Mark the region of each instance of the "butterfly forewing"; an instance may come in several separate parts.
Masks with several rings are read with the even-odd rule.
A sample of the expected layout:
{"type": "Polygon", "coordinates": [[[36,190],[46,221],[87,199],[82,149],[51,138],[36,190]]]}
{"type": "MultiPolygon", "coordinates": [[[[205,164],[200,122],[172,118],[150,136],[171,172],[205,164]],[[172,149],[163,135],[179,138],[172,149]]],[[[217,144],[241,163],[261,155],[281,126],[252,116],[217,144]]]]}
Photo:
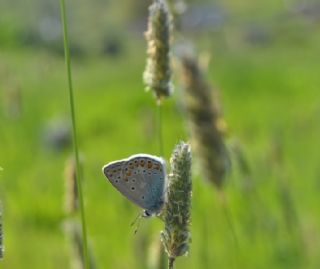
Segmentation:
{"type": "Polygon", "coordinates": [[[117,190],[119,191],[130,200],[139,206],[152,212],[156,212],[160,210],[163,202],[163,193],[165,181],[165,166],[163,160],[155,156],[143,154],[138,154],[127,159],[114,162],[106,165],[103,169],[104,173],[117,190]]]}

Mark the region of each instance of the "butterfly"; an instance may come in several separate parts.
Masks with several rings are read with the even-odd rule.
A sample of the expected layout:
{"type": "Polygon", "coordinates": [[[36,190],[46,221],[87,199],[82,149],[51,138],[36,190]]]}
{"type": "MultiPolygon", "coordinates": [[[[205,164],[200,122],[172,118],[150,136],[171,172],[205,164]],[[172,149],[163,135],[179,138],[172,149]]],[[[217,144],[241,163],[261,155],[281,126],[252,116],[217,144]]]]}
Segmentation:
{"type": "Polygon", "coordinates": [[[126,159],[111,162],[103,166],[102,170],[104,174],[113,186],[128,199],[145,210],[144,211],[142,216],[147,217],[154,215],[158,215],[160,212],[164,203],[164,192],[166,176],[165,169],[165,163],[163,159],[149,154],[137,154],[131,156],[126,159]]]}

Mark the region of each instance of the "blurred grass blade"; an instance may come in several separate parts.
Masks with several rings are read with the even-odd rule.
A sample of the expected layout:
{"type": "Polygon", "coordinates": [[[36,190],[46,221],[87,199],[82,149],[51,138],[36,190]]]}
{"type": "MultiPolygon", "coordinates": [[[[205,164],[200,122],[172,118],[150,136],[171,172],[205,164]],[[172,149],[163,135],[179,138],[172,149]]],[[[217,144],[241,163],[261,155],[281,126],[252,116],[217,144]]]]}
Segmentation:
{"type": "Polygon", "coordinates": [[[3,244],[3,230],[2,217],[2,213],[3,211],[1,201],[0,203],[0,259],[4,258],[3,257],[3,253],[4,249],[3,244]]]}
{"type": "Polygon", "coordinates": [[[79,199],[79,204],[81,219],[82,228],[83,248],[83,256],[85,267],[85,269],[89,269],[89,264],[87,244],[86,228],[85,217],[84,205],[83,200],[82,189],[80,177],[80,168],[77,137],[76,127],[75,108],[74,101],[72,80],[71,71],[70,52],[68,39],[67,22],[65,6],[65,0],[60,0],[60,7],[61,15],[63,30],[64,48],[67,71],[68,80],[69,96],[71,115],[73,136],[74,150],[76,165],[76,174],[77,184],[79,199]]]}

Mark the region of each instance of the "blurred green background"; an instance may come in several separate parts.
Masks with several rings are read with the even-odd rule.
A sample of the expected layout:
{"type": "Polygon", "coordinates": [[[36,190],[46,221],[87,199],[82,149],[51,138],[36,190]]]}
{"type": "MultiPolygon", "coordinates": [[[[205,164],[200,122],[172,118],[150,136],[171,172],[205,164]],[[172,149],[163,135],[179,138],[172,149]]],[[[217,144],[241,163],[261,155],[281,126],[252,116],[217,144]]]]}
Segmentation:
{"type": "MultiPolygon", "coordinates": [[[[235,160],[226,185],[226,192],[238,242],[237,249],[213,187],[203,181],[195,158],[193,173],[192,236],[191,250],[188,256],[177,259],[176,268],[320,268],[320,221],[319,204],[320,178],[319,147],[320,127],[319,74],[320,52],[320,1],[224,1],[188,0],[186,11],[181,19],[183,36],[193,42],[198,51],[212,56],[207,75],[208,80],[219,89],[226,121],[229,127],[229,144],[241,146],[244,161],[249,165],[249,170],[235,160]]],[[[66,238],[64,230],[64,171],[66,161],[72,153],[66,71],[64,62],[59,9],[59,2],[54,0],[8,1],[0,1],[0,167],[0,197],[3,207],[5,254],[0,266],[7,269],[30,268],[70,268],[70,243],[66,238]]],[[[145,93],[142,78],[145,62],[145,44],[143,33],[146,28],[148,1],[125,0],[121,1],[97,0],[88,2],[80,0],[76,2],[67,1],[68,23],[70,33],[76,109],[80,149],[83,161],[83,185],[89,243],[97,268],[150,268],[151,246],[164,226],[158,218],[144,220],[136,236],[130,224],[140,210],[125,199],[107,182],[101,172],[101,167],[107,162],[138,153],[158,154],[155,101],[151,93],[145,93]]],[[[180,140],[189,140],[185,116],[181,109],[181,91],[175,74],[175,93],[163,105],[164,157],[168,160],[175,144],[180,140]]]]}

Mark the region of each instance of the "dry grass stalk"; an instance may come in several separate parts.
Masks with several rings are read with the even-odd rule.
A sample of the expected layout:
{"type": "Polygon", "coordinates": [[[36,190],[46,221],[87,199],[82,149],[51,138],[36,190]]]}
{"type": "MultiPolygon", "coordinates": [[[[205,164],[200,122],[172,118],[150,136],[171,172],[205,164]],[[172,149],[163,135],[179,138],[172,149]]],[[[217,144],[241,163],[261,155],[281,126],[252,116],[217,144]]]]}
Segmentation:
{"type": "Polygon", "coordinates": [[[65,183],[65,212],[67,216],[73,215],[77,212],[79,204],[78,199],[78,192],[76,178],[76,173],[75,162],[73,158],[71,158],[67,160],[65,167],[64,175],[65,183]]]}
{"type": "MultiPolygon", "coordinates": [[[[76,179],[76,171],[75,162],[74,158],[69,158],[66,162],[64,174],[65,190],[65,211],[67,219],[64,226],[66,235],[70,242],[71,268],[76,269],[85,269],[85,266],[83,258],[83,243],[81,227],[80,223],[74,218],[78,215],[79,205],[78,191],[76,179]]],[[[91,269],[95,268],[92,252],[90,252],[90,248],[88,248],[89,254],[89,261],[90,265],[89,268],[91,269]]],[[[82,168],[82,159],[80,158],[80,164],[82,168]]]]}
{"type": "MultiPolygon", "coordinates": [[[[75,220],[68,220],[65,224],[65,231],[68,238],[70,242],[70,250],[72,259],[71,260],[71,268],[74,269],[85,269],[83,258],[83,242],[82,235],[81,226],[79,222],[75,220]]],[[[89,268],[92,269],[96,268],[93,257],[92,253],[89,247],[89,268]]]]}
{"type": "Polygon", "coordinates": [[[22,101],[21,88],[16,84],[14,82],[8,81],[8,82],[4,89],[3,93],[3,97],[4,105],[3,103],[4,109],[6,114],[9,118],[16,119],[20,117],[22,113],[22,101]]]}

